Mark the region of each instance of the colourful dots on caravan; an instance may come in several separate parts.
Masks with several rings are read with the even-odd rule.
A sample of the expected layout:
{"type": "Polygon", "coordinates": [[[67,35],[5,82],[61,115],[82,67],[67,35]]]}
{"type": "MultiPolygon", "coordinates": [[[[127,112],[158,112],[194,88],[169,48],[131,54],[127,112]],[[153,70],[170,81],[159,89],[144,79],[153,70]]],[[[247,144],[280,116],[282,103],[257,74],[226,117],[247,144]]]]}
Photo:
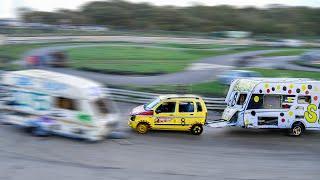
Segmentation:
{"type": "Polygon", "coordinates": [[[289,113],[289,116],[293,117],[292,116],[294,115],[293,111],[289,111],[288,115],[289,113]]]}
{"type": "Polygon", "coordinates": [[[304,92],[306,89],[306,85],[304,83],[301,87],[301,88],[304,92]]]}

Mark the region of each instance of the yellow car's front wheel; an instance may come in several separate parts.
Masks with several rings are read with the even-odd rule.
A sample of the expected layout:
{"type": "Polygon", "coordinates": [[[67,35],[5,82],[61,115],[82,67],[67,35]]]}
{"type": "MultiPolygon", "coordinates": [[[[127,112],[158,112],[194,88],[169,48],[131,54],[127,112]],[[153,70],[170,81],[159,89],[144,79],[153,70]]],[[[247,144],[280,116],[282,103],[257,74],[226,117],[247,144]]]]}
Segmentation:
{"type": "Polygon", "coordinates": [[[146,123],[139,123],[136,128],[136,131],[141,134],[146,134],[149,130],[149,125],[146,123]]]}

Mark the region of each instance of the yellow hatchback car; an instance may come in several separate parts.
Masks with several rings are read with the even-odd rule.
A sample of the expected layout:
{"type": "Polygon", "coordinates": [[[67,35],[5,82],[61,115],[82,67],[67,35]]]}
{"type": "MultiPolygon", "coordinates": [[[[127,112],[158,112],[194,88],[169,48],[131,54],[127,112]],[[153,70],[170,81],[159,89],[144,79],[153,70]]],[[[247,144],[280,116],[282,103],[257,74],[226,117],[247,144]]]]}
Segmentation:
{"type": "Polygon", "coordinates": [[[202,98],[198,96],[192,95],[162,95],[157,98],[149,103],[134,108],[130,114],[130,120],[128,121],[128,125],[139,133],[144,134],[151,130],[165,130],[188,131],[195,135],[200,135],[203,131],[203,127],[206,122],[207,114],[207,109],[205,104],[202,98]]]}

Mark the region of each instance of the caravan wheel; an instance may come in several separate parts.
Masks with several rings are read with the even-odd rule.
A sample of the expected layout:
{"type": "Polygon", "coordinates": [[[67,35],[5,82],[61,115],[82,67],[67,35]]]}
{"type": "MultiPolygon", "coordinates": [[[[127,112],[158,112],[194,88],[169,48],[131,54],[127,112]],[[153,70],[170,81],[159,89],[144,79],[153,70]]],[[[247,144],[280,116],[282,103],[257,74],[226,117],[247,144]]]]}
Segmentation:
{"type": "Polygon", "coordinates": [[[45,130],[39,126],[35,126],[37,127],[30,127],[30,129],[28,129],[32,134],[32,135],[41,137],[48,136],[49,136],[49,132],[45,130]]]}
{"type": "Polygon", "coordinates": [[[290,135],[293,136],[300,136],[302,135],[304,131],[304,127],[302,123],[294,123],[291,128],[289,132],[290,135]]]}

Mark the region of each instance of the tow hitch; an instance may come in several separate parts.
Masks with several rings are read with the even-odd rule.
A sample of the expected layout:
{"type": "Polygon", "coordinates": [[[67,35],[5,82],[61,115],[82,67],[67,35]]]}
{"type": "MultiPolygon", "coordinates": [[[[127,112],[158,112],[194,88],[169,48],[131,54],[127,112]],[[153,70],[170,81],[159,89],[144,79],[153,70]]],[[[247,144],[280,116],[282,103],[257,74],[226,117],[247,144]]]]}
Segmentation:
{"type": "Polygon", "coordinates": [[[218,128],[233,126],[237,125],[235,124],[237,123],[232,123],[226,120],[221,119],[217,119],[217,120],[208,121],[205,125],[209,127],[218,128]]]}

